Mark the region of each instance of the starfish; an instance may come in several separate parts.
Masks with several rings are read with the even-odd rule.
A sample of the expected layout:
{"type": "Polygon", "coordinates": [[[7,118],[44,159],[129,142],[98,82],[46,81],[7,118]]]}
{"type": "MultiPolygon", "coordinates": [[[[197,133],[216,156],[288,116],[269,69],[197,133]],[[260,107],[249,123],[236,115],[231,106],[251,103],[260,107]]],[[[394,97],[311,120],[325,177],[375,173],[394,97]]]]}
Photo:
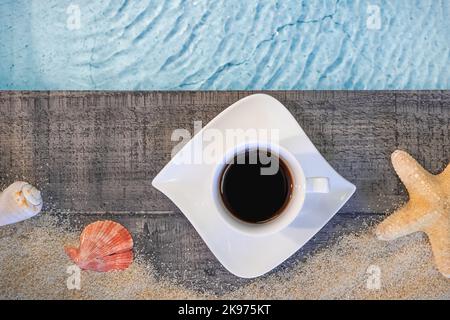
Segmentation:
{"type": "Polygon", "coordinates": [[[397,150],[391,156],[393,167],[408,191],[409,197],[409,201],[402,207],[396,211],[377,226],[376,233],[377,237],[381,240],[393,240],[399,237],[407,235],[411,233],[420,231],[426,233],[430,242],[435,262],[438,269],[445,277],[450,278],[450,163],[442,173],[435,175],[428,172],[407,153],[403,151],[397,150]]]}

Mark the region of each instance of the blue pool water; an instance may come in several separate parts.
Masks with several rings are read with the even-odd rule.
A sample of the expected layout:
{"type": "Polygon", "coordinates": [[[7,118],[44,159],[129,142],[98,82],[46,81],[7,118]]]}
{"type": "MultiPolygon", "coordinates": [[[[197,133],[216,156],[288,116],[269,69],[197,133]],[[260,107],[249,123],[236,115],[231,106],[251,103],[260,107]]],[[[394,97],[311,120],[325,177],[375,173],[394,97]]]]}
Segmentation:
{"type": "Polygon", "coordinates": [[[234,89],[450,89],[450,0],[372,0],[368,1],[334,0],[330,1],[256,0],[168,0],[146,1],[122,0],[0,0],[0,89],[143,89],[147,90],[234,89]]]}

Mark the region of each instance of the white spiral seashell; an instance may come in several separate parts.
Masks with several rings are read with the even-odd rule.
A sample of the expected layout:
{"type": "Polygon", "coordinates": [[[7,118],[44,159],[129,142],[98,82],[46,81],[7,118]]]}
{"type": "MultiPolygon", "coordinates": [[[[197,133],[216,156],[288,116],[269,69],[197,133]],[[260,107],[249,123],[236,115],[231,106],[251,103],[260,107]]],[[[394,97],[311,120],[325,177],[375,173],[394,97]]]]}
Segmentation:
{"type": "Polygon", "coordinates": [[[3,226],[25,220],[36,215],[42,210],[43,202],[40,191],[31,185],[25,182],[15,182],[6,189],[0,194],[0,226],[3,226]]]}

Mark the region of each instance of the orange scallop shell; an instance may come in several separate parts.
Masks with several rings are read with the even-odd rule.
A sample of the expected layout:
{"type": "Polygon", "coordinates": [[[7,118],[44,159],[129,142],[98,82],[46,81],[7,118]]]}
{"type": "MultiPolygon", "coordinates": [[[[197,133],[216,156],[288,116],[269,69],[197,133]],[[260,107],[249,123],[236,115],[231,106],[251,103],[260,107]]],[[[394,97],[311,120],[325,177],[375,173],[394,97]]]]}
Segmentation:
{"type": "Polygon", "coordinates": [[[66,254],[82,269],[101,272],[105,272],[115,270],[124,270],[133,262],[133,241],[131,236],[127,229],[118,223],[108,220],[103,221],[99,221],[89,224],[82,232],[80,238],[80,244],[79,248],[71,247],[65,247],[66,254]]]}

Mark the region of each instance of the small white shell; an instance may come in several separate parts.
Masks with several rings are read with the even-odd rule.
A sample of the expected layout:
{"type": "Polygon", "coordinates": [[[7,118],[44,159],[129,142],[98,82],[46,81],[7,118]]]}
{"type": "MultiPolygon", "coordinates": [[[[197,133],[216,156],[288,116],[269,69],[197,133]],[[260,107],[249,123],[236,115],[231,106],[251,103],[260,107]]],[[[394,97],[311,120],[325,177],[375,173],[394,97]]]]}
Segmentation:
{"type": "Polygon", "coordinates": [[[40,191],[31,185],[25,182],[15,182],[6,189],[0,194],[0,226],[3,226],[25,220],[34,216],[41,211],[43,203],[40,191]]]}

